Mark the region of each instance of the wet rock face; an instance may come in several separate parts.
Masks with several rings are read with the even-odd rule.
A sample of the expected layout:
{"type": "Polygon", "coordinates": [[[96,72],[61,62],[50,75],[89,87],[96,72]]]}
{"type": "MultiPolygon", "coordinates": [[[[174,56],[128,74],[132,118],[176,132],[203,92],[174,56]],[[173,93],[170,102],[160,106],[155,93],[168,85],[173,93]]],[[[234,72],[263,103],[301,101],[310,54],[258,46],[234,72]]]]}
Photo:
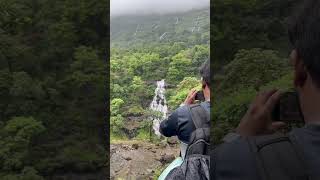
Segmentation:
{"type": "Polygon", "coordinates": [[[138,135],[138,131],[140,127],[139,120],[135,119],[132,120],[133,119],[129,119],[133,117],[131,117],[127,118],[131,121],[128,121],[127,120],[126,125],[123,129],[124,133],[126,134],[129,139],[131,139],[137,136],[138,135]]]}
{"type": "Polygon", "coordinates": [[[138,129],[131,129],[133,130],[129,129],[131,130],[127,129],[123,129],[124,133],[126,134],[129,139],[131,139],[137,136],[138,134],[138,129]]]}

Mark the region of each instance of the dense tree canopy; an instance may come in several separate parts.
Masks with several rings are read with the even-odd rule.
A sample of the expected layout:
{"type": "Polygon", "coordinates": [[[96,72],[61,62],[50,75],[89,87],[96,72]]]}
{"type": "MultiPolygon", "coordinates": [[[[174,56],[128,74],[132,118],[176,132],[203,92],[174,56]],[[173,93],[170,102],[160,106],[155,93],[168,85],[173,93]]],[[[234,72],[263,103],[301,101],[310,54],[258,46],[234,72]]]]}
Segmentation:
{"type": "Polygon", "coordinates": [[[103,116],[106,75],[105,53],[107,42],[107,13],[108,9],[106,1],[90,0],[59,0],[55,1],[43,0],[22,1],[14,0],[0,0],[0,114],[0,132],[1,140],[0,165],[0,179],[46,179],[67,173],[75,173],[81,171],[85,173],[96,173],[107,172],[103,169],[106,159],[104,124],[103,116]]]}

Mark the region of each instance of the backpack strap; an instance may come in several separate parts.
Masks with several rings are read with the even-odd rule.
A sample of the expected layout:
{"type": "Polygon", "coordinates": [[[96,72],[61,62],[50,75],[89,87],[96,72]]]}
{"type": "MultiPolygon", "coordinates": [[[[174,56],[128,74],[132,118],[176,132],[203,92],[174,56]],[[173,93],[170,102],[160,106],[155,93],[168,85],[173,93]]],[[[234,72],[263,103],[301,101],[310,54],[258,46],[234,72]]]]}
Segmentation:
{"type": "Polygon", "coordinates": [[[210,126],[210,116],[208,111],[203,108],[200,104],[193,104],[189,106],[189,112],[190,110],[192,120],[196,128],[196,129],[201,128],[211,127],[210,126]]]}
{"type": "Polygon", "coordinates": [[[189,142],[189,144],[186,151],[186,157],[191,155],[194,154],[209,155],[210,145],[210,128],[199,128],[192,132],[189,142]]]}
{"type": "Polygon", "coordinates": [[[259,175],[261,180],[272,180],[276,179],[287,180],[308,180],[309,178],[306,171],[306,164],[304,160],[303,155],[295,141],[290,138],[286,135],[278,133],[264,136],[251,137],[247,138],[250,147],[255,157],[256,162],[259,175]]]}

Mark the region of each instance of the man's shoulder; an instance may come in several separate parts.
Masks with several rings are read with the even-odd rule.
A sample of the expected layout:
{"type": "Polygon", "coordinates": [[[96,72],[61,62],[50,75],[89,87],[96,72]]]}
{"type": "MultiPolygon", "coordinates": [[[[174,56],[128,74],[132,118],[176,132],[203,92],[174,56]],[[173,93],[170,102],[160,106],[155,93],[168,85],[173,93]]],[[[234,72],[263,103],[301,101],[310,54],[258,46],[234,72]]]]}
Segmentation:
{"type": "Polygon", "coordinates": [[[240,154],[246,154],[250,153],[250,150],[247,141],[245,140],[246,139],[241,137],[237,139],[230,142],[226,142],[222,144],[221,144],[214,149],[214,152],[216,152],[221,155],[226,154],[231,154],[235,155],[236,158],[241,158],[237,155],[240,154]]]}
{"type": "Polygon", "coordinates": [[[203,101],[205,102],[201,102],[200,105],[207,107],[210,107],[211,105],[210,101],[203,101]]]}
{"type": "Polygon", "coordinates": [[[289,135],[295,138],[298,144],[299,145],[304,148],[305,153],[317,151],[319,152],[320,148],[320,125],[306,125],[306,126],[301,128],[297,128],[291,131],[289,135]]]}
{"type": "Polygon", "coordinates": [[[216,176],[227,179],[231,179],[236,178],[242,179],[248,177],[257,177],[256,170],[256,166],[254,157],[247,142],[244,137],[239,139],[226,143],[221,144],[212,151],[213,161],[215,162],[216,176]]]}
{"type": "Polygon", "coordinates": [[[179,107],[172,113],[176,113],[178,115],[184,115],[189,113],[189,105],[184,105],[179,107]]]}

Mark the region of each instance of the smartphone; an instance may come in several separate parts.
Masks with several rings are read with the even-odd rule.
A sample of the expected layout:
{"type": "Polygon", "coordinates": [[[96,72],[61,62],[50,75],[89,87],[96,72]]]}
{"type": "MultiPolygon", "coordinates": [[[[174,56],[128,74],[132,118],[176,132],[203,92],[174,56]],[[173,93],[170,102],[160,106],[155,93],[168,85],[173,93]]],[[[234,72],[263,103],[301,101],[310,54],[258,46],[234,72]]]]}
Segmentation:
{"type": "Polygon", "coordinates": [[[273,119],[275,121],[282,121],[288,123],[292,122],[297,123],[295,122],[301,123],[299,122],[304,122],[303,114],[302,114],[299,101],[298,93],[294,91],[292,92],[287,92],[281,95],[281,96],[272,113],[273,119]]]}
{"type": "Polygon", "coordinates": [[[205,101],[205,99],[203,91],[198,91],[195,96],[195,100],[201,101],[205,101]]]}

